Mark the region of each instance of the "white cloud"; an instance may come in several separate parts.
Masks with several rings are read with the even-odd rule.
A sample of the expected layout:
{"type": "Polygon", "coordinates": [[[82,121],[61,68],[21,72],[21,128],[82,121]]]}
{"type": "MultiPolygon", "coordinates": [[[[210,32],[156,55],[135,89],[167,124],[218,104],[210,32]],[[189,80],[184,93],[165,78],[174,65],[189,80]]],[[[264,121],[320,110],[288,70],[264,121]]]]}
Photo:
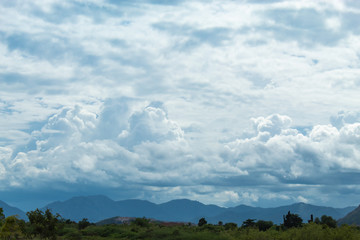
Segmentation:
{"type": "Polygon", "coordinates": [[[348,111],[349,112],[341,111],[336,114],[337,115],[331,116],[330,120],[332,125],[339,129],[345,125],[346,124],[352,124],[358,122],[360,122],[360,112],[348,111]]]}
{"type": "Polygon", "coordinates": [[[309,200],[301,196],[298,196],[297,199],[299,202],[308,203],[309,201],[309,200]]]}
{"type": "MultiPolygon", "coordinates": [[[[0,147],[0,180],[5,180],[7,177],[7,170],[4,165],[7,164],[7,160],[10,159],[10,158],[12,154],[12,150],[9,148],[0,147]]],[[[0,189],[5,188],[5,186],[1,187],[0,188],[0,189]]]]}
{"type": "Polygon", "coordinates": [[[336,18],[330,18],[328,19],[327,19],[325,23],[326,23],[327,28],[328,28],[333,31],[337,31],[339,30],[341,26],[341,22],[340,19],[336,18]]]}
{"type": "Polygon", "coordinates": [[[277,134],[280,134],[283,129],[288,129],[291,123],[291,119],[289,117],[276,114],[270,116],[265,118],[263,117],[255,118],[251,119],[253,123],[254,129],[259,133],[269,133],[271,137],[277,134]]]}
{"type": "Polygon", "coordinates": [[[120,139],[124,136],[131,146],[136,145],[142,142],[162,142],[165,140],[179,140],[183,138],[183,132],[180,127],[177,123],[168,119],[166,113],[163,109],[156,107],[148,106],[140,112],[133,113],[129,121],[129,129],[128,133],[121,133],[120,139]]]}
{"type": "MultiPolygon", "coordinates": [[[[217,191],[233,196],[233,200],[243,192],[249,192],[249,201],[256,201],[249,190],[228,188],[249,185],[253,182],[267,194],[272,192],[262,185],[267,184],[286,188],[284,195],[293,200],[299,196],[280,184],[324,184],[324,179],[338,179],[341,185],[351,182],[344,174],[348,172],[356,174],[359,169],[359,125],[359,79],[360,29],[354,22],[360,14],[359,7],[355,2],[333,1],[280,1],[263,3],[227,1],[183,1],[177,4],[154,4],[144,1],[117,4],[104,1],[7,1],[0,4],[0,91],[0,147],[11,152],[1,153],[0,171],[12,176],[7,182],[12,186],[36,185],[38,181],[63,181],[73,183],[96,183],[118,187],[127,183],[156,186],[181,185],[181,196],[196,194],[195,189],[185,190],[185,186],[217,185],[208,194],[214,196],[217,191]],[[328,122],[329,115],[344,110],[334,117],[328,122]]],[[[258,192],[258,202],[266,198],[258,192]]],[[[311,199],[302,192],[301,196],[311,199]]]]}
{"type": "Polygon", "coordinates": [[[213,199],[215,199],[214,202],[218,202],[222,203],[222,204],[227,202],[230,203],[238,203],[240,199],[240,197],[238,193],[234,191],[221,191],[223,192],[218,192],[214,194],[213,199]]]}
{"type": "MultiPolygon", "coordinates": [[[[242,139],[238,139],[225,145],[225,155],[231,161],[239,167],[248,171],[250,176],[259,169],[264,172],[280,179],[285,182],[297,179],[300,183],[304,180],[311,182],[316,183],[321,175],[325,176],[328,174],[336,176],[342,172],[351,171],[359,172],[360,168],[357,160],[360,153],[357,149],[359,145],[359,123],[345,124],[342,128],[338,129],[331,125],[315,125],[308,134],[302,134],[295,129],[288,126],[280,131],[278,130],[273,134],[268,134],[264,140],[263,128],[256,127],[257,132],[254,137],[242,139]]],[[[266,123],[264,125],[273,127],[264,129],[272,129],[281,129],[284,123],[269,120],[274,116],[266,118],[258,118],[256,122],[266,123]]],[[[343,178],[341,184],[347,184],[351,182],[352,178],[343,178]]],[[[289,119],[285,117],[280,117],[283,119],[289,119]]],[[[262,126],[261,124],[255,126],[262,126]]]]}
{"type": "Polygon", "coordinates": [[[314,126],[309,136],[310,137],[312,141],[319,142],[324,141],[331,140],[331,138],[337,137],[339,134],[338,130],[334,127],[330,125],[316,125],[318,126],[314,126]]]}
{"type": "Polygon", "coordinates": [[[263,197],[267,199],[282,199],[286,200],[290,199],[290,197],[286,195],[282,194],[269,193],[263,196],[263,197]]]}
{"type": "Polygon", "coordinates": [[[260,201],[273,201],[277,199],[283,201],[297,200],[308,201],[309,195],[293,196],[290,189],[302,188],[304,183],[317,184],[326,184],[319,179],[338,176],[343,179],[337,184],[344,185],[348,184],[353,180],[341,177],[342,172],[360,170],[360,166],[356,160],[360,155],[357,150],[359,143],[359,123],[344,124],[339,130],[331,125],[316,125],[306,135],[291,126],[291,118],[279,114],[251,119],[254,132],[252,137],[244,137],[225,144],[223,152],[214,152],[215,156],[209,157],[206,152],[196,151],[197,143],[191,146],[186,134],[175,121],[169,119],[166,111],[159,102],[144,106],[128,103],[124,100],[106,102],[98,114],[90,112],[79,106],[64,108],[49,118],[47,123],[38,131],[31,132],[32,138],[27,146],[13,156],[10,148],[2,148],[0,170],[7,179],[2,178],[9,186],[31,188],[44,185],[52,181],[68,183],[85,184],[86,182],[108,187],[117,188],[130,184],[140,186],[144,184],[158,188],[158,201],[166,198],[164,194],[172,189],[166,186],[177,186],[175,196],[202,199],[206,196],[213,196],[213,200],[220,204],[238,203],[253,204],[260,201]],[[111,135],[103,135],[99,132],[105,123],[117,132],[111,135]],[[268,189],[280,187],[279,183],[284,184],[284,191],[277,197],[268,189]],[[195,188],[204,183],[212,187],[204,192],[197,192],[195,188]],[[249,190],[254,180],[260,189],[249,190]],[[262,137],[264,133],[268,134],[266,139],[262,137]],[[121,127],[116,127],[119,122],[121,127]]]}
{"type": "MultiPolygon", "coordinates": [[[[17,152],[15,157],[11,160],[9,154],[2,154],[6,164],[6,171],[10,174],[17,172],[13,178],[18,185],[36,184],[38,182],[56,181],[75,182],[90,181],[102,185],[121,185],[121,181],[126,182],[155,182],[153,183],[166,181],[173,182],[183,182],[192,177],[194,170],[189,168],[193,158],[190,153],[188,144],[183,137],[183,131],[176,123],[168,119],[165,111],[161,108],[150,105],[130,114],[127,125],[123,131],[115,126],[119,122],[116,120],[124,118],[121,114],[116,116],[107,114],[112,109],[104,108],[104,117],[100,112],[100,117],[78,106],[63,109],[49,118],[48,122],[38,131],[32,132],[32,138],[24,151],[17,152]],[[104,135],[97,133],[103,129],[97,127],[106,124],[118,131],[112,138],[104,139],[104,135]],[[120,140],[117,136],[125,131],[129,134],[121,135],[120,140]],[[29,178],[35,180],[27,182],[29,178]]],[[[114,103],[113,108],[115,114],[118,105],[114,103]]]]}
{"type": "Polygon", "coordinates": [[[242,201],[249,203],[253,203],[258,201],[259,197],[256,194],[247,192],[243,192],[242,194],[241,192],[241,197],[242,201]]]}

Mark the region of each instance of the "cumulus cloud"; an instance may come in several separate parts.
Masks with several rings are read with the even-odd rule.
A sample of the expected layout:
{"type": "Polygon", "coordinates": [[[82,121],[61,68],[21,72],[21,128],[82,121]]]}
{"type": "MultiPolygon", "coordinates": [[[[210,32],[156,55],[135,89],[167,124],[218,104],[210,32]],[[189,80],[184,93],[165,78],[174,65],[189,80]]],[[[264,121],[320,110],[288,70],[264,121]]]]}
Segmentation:
{"type": "Polygon", "coordinates": [[[353,23],[359,18],[359,5],[353,1],[179,1],[125,1],[118,2],[98,0],[66,1],[1,1],[0,6],[0,75],[0,173],[3,189],[7,186],[28,186],[58,181],[81,184],[99,184],[123,187],[130,184],[139,193],[147,186],[160,189],[161,195],[175,194],[180,197],[195,196],[203,200],[220,192],[219,201],[242,201],[246,199],[259,203],[275,192],[285,201],[296,201],[298,196],[312,200],[301,185],[323,186],[315,191],[325,196],[324,186],[356,182],[359,166],[359,100],[358,95],[359,81],[360,27],[353,23]],[[199,193],[196,188],[214,186],[207,191],[199,193]],[[256,186],[262,190],[255,192],[252,186],[256,186]],[[329,115],[340,111],[328,121],[329,115]]]}
{"type": "Polygon", "coordinates": [[[20,148],[14,153],[4,148],[1,154],[2,161],[1,170],[12,176],[11,184],[22,187],[24,186],[33,187],[53,181],[63,181],[67,183],[84,183],[88,182],[100,185],[117,187],[127,183],[138,184],[166,185],[189,184],[200,176],[205,176],[212,171],[213,167],[196,158],[192,153],[183,131],[177,123],[169,119],[165,110],[160,103],[154,103],[131,112],[126,120],[127,113],[117,108],[123,104],[127,110],[126,102],[115,104],[111,101],[106,103],[98,115],[77,106],[73,108],[67,107],[52,115],[41,129],[32,132],[30,142],[25,146],[20,148]],[[102,134],[105,125],[112,130],[112,134],[102,134]],[[202,168],[203,174],[194,174],[202,168]]]}
{"type": "MultiPolygon", "coordinates": [[[[224,148],[213,156],[197,150],[176,121],[169,119],[166,108],[159,101],[144,106],[131,104],[123,99],[105,102],[99,113],[89,111],[79,106],[63,108],[49,118],[41,128],[32,132],[30,141],[26,146],[14,150],[2,147],[0,153],[0,163],[1,181],[9,186],[20,188],[34,188],[47,185],[51,182],[62,182],[66,184],[94,185],[117,189],[129,185],[136,185],[138,189],[153,191],[160,195],[156,197],[148,195],[155,200],[164,199],[167,193],[175,196],[195,198],[210,203],[207,199],[210,195],[217,204],[232,205],[238,203],[252,204],[267,201],[294,201],[311,202],[309,194],[317,193],[324,187],[336,181],[339,186],[353,184],[353,174],[346,178],[346,173],[360,174],[360,166],[358,161],[360,154],[357,150],[360,143],[360,123],[346,123],[339,129],[332,125],[316,125],[305,134],[292,126],[290,117],[278,114],[250,119],[253,127],[252,136],[242,137],[227,143],[217,143],[224,148]],[[105,125],[113,130],[112,134],[102,134],[105,125]],[[272,193],[276,188],[278,193],[272,193]]],[[[343,113],[339,113],[334,119],[342,118],[343,113]]]]}
{"type": "Polygon", "coordinates": [[[354,111],[339,111],[337,115],[331,116],[330,120],[332,125],[339,129],[340,128],[344,126],[346,124],[350,124],[358,122],[360,122],[360,112],[354,111]]]}
{"type": "MultiPolygon", "coordinates": [[[[346,178],[346,172],[355,172],[359,173],[360,167],[358,160],[359,153],[359,123],[347,123],[339,129],[331,125],[315,125],[309,133],[304,134],[284,122],[290,123],[291,119],[285,116],[273,115],[266,118],[261,118],[253,119],[255,126],[255,136],[248,138],[238,139],[225,145],[223,156],[231,161],[239,167],[248,171],[250,176],[253,174],[258,174],[259,171],[268,174],[285,183],[314,184],[333,184],[332,181],[327,182],[330,177],[336,178],[339,184],[351,184],[353,181],[352,175],[346,178]],[[279,121],[279,119],[286,119],[286,121],[279,121]]],[[[340,116],[334,117],[336,119],[342,116],[341,112],[340,116]]]]}
{"type": "Polygon", "coordinates": [[[253,126],[255,130],[258,134],[259,138],[262,138],[271,137],[278,134],[282,133],[282,130],[288,130],[291,123],[291,119],[289,117],[276,114],[270,116],[265,118],[263,117],[255,118],[251,119],[252,121],[253,126]]]}
{"type": "Polygon", "coordinates": [[[154,142],[159,143],[165,141],[179,140],[183,138],[183,132],[179,125],[175,122],[168,119],[167,114],[163,109],[155,106],[149,105],[144,109],[140,112],[137,112],[132,115],[129,120],[129,130],[121,133],[120,138],[125,138],[125,141],[132,146],[137,145],[142,142],[154,142]]]}

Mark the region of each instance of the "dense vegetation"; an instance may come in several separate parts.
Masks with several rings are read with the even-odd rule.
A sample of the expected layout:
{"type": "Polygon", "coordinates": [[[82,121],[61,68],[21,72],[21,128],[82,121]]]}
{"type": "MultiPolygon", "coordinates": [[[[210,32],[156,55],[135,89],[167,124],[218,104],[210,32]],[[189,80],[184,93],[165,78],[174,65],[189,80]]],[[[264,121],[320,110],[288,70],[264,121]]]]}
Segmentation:
{"type": "Polygon", "coordinates": [[[279,225],[275,225],[270,221],[250,219],[243,222],[242,226],[238,226],[234,223],[225,223],[220,222],[216,225],[208,224],[205,218],[199,219],[198,225],[173,223],[153,222],[145,218],[137,218],[129,224],[117,225],[113,224],[99,226],[89,223],[86,218],[76,223],[74,221],[62,219],[59,215],[53,215],[49,210],[43,211],[38,209],[27,213],[29,219],[28,223],[13,216],[5,217],[0,207],[0,238],[5,240],[16,239],[67,239],[71,240],[84,239],[167,239],[172,240],[179,239],[208,239],[225,240],[230,239],[249,240],[253,239],[260,240],[275,239],[273,240],[304,239],[327,239],[345,240],[360,239],[360,228],[355,226],[342,225],[341,227],[336,227],[336,221],[328,216],[322,216],[321,219],[316,218],[315,221],[309,220],[309,223],[304,224],[298,215],[289,212],[284,217],[284,224],[279,225]]]}

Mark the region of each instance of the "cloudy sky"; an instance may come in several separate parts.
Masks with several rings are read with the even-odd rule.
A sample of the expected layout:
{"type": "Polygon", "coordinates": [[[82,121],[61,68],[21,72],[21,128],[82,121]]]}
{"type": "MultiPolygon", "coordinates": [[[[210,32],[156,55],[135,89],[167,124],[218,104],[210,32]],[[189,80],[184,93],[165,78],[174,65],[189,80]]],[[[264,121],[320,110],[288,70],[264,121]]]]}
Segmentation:
{"type": "Polygon", "coordinates": [[[300,202],[338,207],[360,204],[360,30],[360,3],[356,1],[334,1],[186,0],[76,0],[72,1],[52,0],[17,1],[6,0],[0,2],[0,199],[25,210],[31,210],[55,200],[63,200],[80,195],[104,194],[115,200],[137,198],[159,203],[178,198],[186,198],[226,206],[242,204],[267,207],[300,202]]]}

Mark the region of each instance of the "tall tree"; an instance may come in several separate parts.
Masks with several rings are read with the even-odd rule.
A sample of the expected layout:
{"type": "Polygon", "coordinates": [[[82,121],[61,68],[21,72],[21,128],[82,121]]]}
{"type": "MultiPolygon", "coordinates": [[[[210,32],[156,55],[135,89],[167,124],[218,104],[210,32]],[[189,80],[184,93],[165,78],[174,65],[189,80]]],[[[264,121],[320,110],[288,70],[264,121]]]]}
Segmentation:
{"type": "Polygon", "coordinates": [[[248,219],[244,221],[242,225],[242,227],[246,228],[249,227],[254,227],[256,225],[255,220],[256,219],[248,219]]]}
{"type": "Polygon", "coordinates": [[[5,216],[3,212],[3,208],[0,208],[0,223],[5,217],[5,216]]]}
{"type": "Polygon", "coordinates": [[[302,225],[302,221],[303,221],[301,217],[300,218],[298,214],[293,214],[289,211],[287,215],[283,217],[284,223],[283,222],[284,227],[288,228],[297,227],[301,227],[302,225]]]}

